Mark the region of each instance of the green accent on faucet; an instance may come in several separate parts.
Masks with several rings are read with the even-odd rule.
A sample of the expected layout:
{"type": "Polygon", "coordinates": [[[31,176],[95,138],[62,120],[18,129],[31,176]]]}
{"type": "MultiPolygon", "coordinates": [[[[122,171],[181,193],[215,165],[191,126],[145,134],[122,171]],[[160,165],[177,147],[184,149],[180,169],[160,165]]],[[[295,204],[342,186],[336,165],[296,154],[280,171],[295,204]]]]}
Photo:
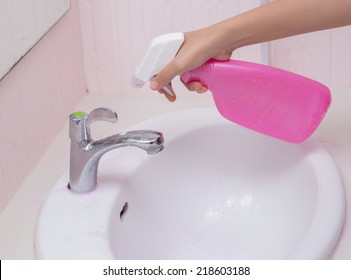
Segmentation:
{"type": "Polygon", "coordinates": [[[81,111],[76,111],[78,112],[74,112],[73,115],[72,113],[73,117],[83,117],[87,114],[86,113],[81,111]]]}

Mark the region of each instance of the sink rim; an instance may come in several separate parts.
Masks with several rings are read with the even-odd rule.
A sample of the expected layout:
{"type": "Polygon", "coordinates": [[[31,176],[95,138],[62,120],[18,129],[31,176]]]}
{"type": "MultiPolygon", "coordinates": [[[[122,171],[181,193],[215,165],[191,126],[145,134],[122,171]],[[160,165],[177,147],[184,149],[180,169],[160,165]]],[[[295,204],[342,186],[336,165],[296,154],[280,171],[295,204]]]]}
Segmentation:
{"type": "MultiPolygon", "coordinates": [[[[310,160],[314,161],[318,165],[322,165],[320,158],[328,159],[326,165],[318,167],[329,172],[320,172],[318,177],[321,183],[318,187],[319,195],[313,220],[308,231],[301,242],[292,255],[290,259],[315,259],[317,254],[323,258],[327,258],[336,244],[342,229],[345,213],[345,199],[342,181],[334,162],[331,157],[322,145],[312,138],[299,145],[306,149],[312,149],[317,152],[308,154],[310,160]],[[323,228],[323,236],[329,240],[329,246],[321,247],[319,241],[316,237],[320,236],[321,224],[327,219],[334,225],[328,229],[323,228]],[[323,206],[331,197],[338,202],[332,209],[333,211],[326,212],[323,206]],[[331,182],[333,183],[337,182],[335,189],[328,187],[331,182]]],[[[50,209],[49,204],[55,201],[55,193],[61,196],[66,202],[78,200],[82,205],[88,206],[87,201],[91,203],[97,203],[100,199],[104,199],[106,203],[101,211],[106,219],[97,219],[94,226],[87,224],[84,232],[81,228],[76,229],[74,234],[79,235],[89,232],[99,232],[107,231],[108,220],[110,216],[113,206],[107,207],[108,203],[114,204],[113,202],[120,192],[120,188],[106,188],[98,186],[96,190],[90,194],[74,194],[64,187],[68,180],[68,170],[57,183],[50,193],[43,206],[38,219],[35,244],[38,258],[45,259],[56,259],[67,258],[55,254],[50,256],[47,252],[49,248],[44,248],[45,246],[52,247],[52,240],[45,238],[42,233],[45,228],[45,224],[50,221],[49,213],[50,209]],[[106,202],[106,197],[110,198],[106,202]],[[50,245],[43,245],[43,243],[50,245]]],[[[190,118],[200,118],[209,114],[218,116],[218,112],[212,108],[201,108],[175,112],[147,120],[132,127],[129,130],[139,129],[147,127],[150,129],[163,130],[155,128],[163,125],[166,129],[168,124],[172,120],[176,125],[178,120],[186,120],[190,118]]],[[[96,238],[96,244],[86,244],[83,256],[88,259],[113,259],[114,255],[109,246],[109,238],[106,236],[101,239],[96,238]],[[92,255],[88,248],[97,250],[92,255]],[[103,241],[105,237],[107,239],[105,243],[103,241]]],[[[173,133],[168,136],[165,140],[165,146],[171,140],[182,134],[195,128],[199,128],[199,124],[195,121],[192,123],[187,123],[187,127],[181,126],[182,130],[173,129],[173,133]]],[[[147,154],[135,152],[133,160],[134,164],[129,171],[134,170],[139,166],[147,159],[147,154]]],[[[56,229],[58,237],[61,237],[61,246],[72,234],[72,232],[62,229],[56,229]]],[[[111,158],[124,153],[124,151],[117,149],[106,155],[106,159],[111,158]]],[[[214,120],[211,119],[206,122],[202,122],[200,126],[206,126],[212,123],[219,123],[218,118],[214,120]]],[[[69,259],[75,258],[74,254],[69,259]]]]}

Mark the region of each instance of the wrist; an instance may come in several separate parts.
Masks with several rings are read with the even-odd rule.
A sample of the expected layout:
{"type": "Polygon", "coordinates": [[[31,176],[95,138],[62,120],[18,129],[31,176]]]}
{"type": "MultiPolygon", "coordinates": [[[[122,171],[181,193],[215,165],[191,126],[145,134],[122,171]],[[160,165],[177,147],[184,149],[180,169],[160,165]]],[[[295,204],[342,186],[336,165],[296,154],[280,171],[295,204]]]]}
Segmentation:
{"type": "Polygon", "coordinates": [[[213,50],[217,56],[230,56],[232,52],[241,47],[245,45],[247,41],[247,37],[245,33],[241,30],[234,18],[232,18],[216,24],[208,28],[211,34],[210,41],[211,46],[212,44],[213,50]]]}

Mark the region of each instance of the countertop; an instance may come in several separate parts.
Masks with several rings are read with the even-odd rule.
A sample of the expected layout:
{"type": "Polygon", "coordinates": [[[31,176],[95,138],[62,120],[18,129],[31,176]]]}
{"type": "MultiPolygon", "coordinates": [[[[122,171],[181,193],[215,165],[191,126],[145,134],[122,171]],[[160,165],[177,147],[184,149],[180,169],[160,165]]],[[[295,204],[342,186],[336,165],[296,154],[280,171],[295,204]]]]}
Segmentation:
{"type": "MultiPolygon", "coordinates": [[[[36,221],[42,204],[50,190],[68,168],[69,164],[69,152],[68,121],[48,148],[43,156],[23,183],[11,201],[0,214],[0,259],[36,259],[34,243],[36,221]]],[[[324,145],[334,159],[344,183],[347,207],[344,227],[340,239],[330,259],[344,259],[351,260],[351,202],[351,115],[350,111],[351,105],[351,89],[333,89],[333,102],[324,120],[313,136],[324,145]]],[[[119,116],[117,124],[101,124],[92,126],[92,136],[97,139],[124,130],[133,125],[146,119],[170,112],[194,108],[213,107],[214,103],[210,94],[199,95],[193,94],[182,96],[174,103],[170,103],[164,98],[156,94],[131,94],[127,95],[88,95],[76,106],[76,110],[89,112],[93,109],[99,107],[109,107],[115,110],[119,116]]]]}

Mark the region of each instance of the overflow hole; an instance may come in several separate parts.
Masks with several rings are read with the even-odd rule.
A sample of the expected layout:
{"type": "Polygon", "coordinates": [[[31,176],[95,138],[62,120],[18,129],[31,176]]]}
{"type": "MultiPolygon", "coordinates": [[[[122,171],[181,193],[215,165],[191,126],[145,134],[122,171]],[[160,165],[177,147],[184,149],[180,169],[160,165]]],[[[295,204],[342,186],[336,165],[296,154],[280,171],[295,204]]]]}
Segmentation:
{"type": "Polygon", "coordinates": [[[125,202],[125,203],[120,213],[120,220],[122,221],[125,214],[128,209],[128,202],[125,202]]]}

